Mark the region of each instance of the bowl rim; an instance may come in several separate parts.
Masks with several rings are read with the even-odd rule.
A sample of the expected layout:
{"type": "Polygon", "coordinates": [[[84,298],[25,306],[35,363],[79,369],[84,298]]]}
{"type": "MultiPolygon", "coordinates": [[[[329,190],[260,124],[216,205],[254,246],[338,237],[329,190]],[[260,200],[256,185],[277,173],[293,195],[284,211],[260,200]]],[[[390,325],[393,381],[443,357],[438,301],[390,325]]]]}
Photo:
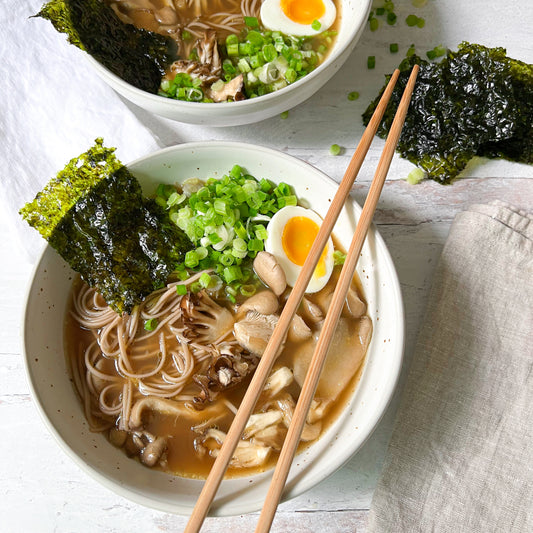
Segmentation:
{"type": "MultiPolygon", "coordinates": [[[[318,472],[307,474],[292,488],[283,493],[281,503],[302,494],[333,474],[354,456],[371,436],[386,412],[396,390],[404,360],[405,330],[405,320],[402,293],[397,273],[389,249],[373,223],[368,232],[373,236],[387,267],[391,292],[394,296],[392,302],[397,320],[394,324],[394,336],[397,340],[394,351],[394,356],[389,365],[389,378],[387,387],[376,400],[368,431],[355,450],[346,448],[328,461],[328,472],[325,476],[318,472]]],[[[46,254],[54,251],[49,244],[44,244],[42,251],[32,270],[29,282],[27,286],[22,313],[21,339],[26,379],[35,405],[42,420],[61,448],[82,470],[109,490],[131,501],[159,511],[188,515],[193,510],[175,501],[171,510],[164,503],[121,484],[115,479],[84,461],[80,455],[73,449],[48,417],[44,403],[34,381],[32,368],[30,366],[30,355],[27,351],[27,335],[31,334],[26,321],[37,273],[46,254]]],[[[251,150],[275,157],[290,160],[310,169],[315,175],[331,185],[338,187],[338,183],[323,172],[304,160],[274,149],[248,143],[232,141],[199,141],[174,145],[152,152],[125,164],[128,168],[173,151],[215,149],[251,150]]],[[[239,508],[232,508],[232,505],[225,506],[222,512],[210,511],[209,516],[234,516],[259,510],[253,505],[239,504],[239,508]]],[[[350,195],[347,200],[355,210],[358,219],[361,211],[359,204],[350,195]]],[[[364,378],[364,368],[361,378],[353,392],[352,397],[357,393],[364,378]]],[[[269,468],[266,475],[270,475],[274,471],[269,468]]],[[[205,480],[190,480],[203,484],[205,480]]],[[[326,436],[328,429],[321,439],[326,436]]]]}
{"type": "MultiPolygon", "coordinates": [[[[323,71],[352,46],[368,17],[372,4],[372,0],[357,0],[364,4],[360,19],[360,24],[354,26],[347,36],[343,45],[335,48],[318,67],[299,80],[279,90],[256,98],[252,98],[231,103],[232,109],[243,111],[248,107],[255,107],[258,101],[266,105],[269,101],[278,99],[283,95],[288,96],[306,83],[321,75],[323,71]]],[[[174,99],[147,92],[127,82],[103,65],[90,55],[86,54],[88,60],[100,74],[110,79],[124,91],[155,104],[161,104],[179,109],[182,105],[190,110],[199,109],[211,110],[220,108],[220,103],[210,102],[191,102],[174,99]]]]}

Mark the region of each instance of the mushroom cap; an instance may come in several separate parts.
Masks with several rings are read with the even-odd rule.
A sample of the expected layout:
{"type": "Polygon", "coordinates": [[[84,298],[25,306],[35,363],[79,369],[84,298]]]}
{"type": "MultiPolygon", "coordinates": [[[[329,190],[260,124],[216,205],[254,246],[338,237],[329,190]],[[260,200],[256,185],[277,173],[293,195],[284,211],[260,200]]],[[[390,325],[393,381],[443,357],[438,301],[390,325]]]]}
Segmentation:
{"type": "Polygon", "coordinates": [[[253,267],[256,273],[263,282],[279,297],[287,287],[287,283],[285,273],[274,255],[264,251],[260,251],[257,255],[253,263],[253,267]]]}

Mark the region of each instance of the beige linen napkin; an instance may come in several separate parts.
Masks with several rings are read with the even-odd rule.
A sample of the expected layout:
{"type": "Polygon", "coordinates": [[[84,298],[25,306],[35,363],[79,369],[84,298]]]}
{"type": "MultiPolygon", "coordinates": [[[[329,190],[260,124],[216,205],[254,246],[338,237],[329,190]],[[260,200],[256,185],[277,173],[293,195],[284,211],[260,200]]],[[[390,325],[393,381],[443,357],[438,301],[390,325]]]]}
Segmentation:
{"type": "Polygon", "coordinates": [[[533,217],[501,203],[475,205],[455,218],[437,269],[425,321],[421,331],[381,477],[374,495],[369,516],[368,531],[373,533],[458,532],[500,533],[533,532],[533,217]]]}

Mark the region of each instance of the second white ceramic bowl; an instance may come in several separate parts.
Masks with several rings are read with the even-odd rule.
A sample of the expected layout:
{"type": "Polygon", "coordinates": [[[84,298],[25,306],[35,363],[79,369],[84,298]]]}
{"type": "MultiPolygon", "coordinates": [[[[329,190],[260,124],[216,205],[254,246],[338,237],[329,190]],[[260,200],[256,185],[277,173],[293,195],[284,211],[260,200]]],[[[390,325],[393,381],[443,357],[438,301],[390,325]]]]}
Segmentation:
{"type": "Polygon", "coordinates": [[[293,107],[307,99],[319,89],[339,70],[353,50],[363,31],[371,6],[371,0],[340,0],[342,17],[339,32],[333,49],[324,62],[316,69],[300,80],[279,91],[257,98],[224,104],[188,102],[170,99],[145,92],[129,84],[111,72],[95,60],[89,57],[97,73],[118,93],[138,106],[158,115],[181,122],[211,126],[233,126],[257,122],[272,117],[293,107]]]}

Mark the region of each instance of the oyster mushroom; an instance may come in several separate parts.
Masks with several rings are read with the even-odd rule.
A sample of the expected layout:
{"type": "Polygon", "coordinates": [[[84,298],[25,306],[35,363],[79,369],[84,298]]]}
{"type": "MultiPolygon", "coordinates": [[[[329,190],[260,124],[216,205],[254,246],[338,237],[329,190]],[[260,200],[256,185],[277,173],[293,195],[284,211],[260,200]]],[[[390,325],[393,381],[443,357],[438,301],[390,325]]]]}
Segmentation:
{"type": "Polygon", "coordinates": [[[288,339],[291,341],[296,342],[310,338],[312,334],[311,329],[307,325],[300,315],[296,314],[293,318],[290,325],[288,333],[288,339]]]}
{"type": "Polygon", "coordinates": [[[142,417],[146,410],[153,411],[172,416],[183,417],[193,422],[198,423],[207,418],[218,419],[225,413],[225,406],[213,404],[201,411],[182,403],[167,399],[154,396],[147,396],[138,400],[132,408],[129,422],[129,426],[135,428],[141,428],[143,425],[142,417]]]}
{"type": "MultiPolygon", "coordinates": [[[[345,303],[342,310],[342,316],[349,318],[349,317],[358,318],[365,314],[366,310],[366,304],[360,299],[356,290],[352,287],[350,287],[347,294],[345,303]]],[[[334,293],[334,287],[328,287],[316,294],[316,301],[324,313],[327,313],[334,293]]]]}
{"type": "Polygon", "coordinates": [[[226,343],[214,349],[215,354],[204,374],[194,374],[193,379],[202,389],[200,393],[194,400],[197,405],[207,401],[212,401],[221,391],[231,387],[239,383],[251,372],[256,368],[259,359],[254,355],[249,354],[239,345],[235,343],[232,344],[226,343]]]}
{"type": "Polygon", "coordinates": [[[251,353],[260,356],[262,355],[273,332],[278,320],[278,316],[274,315],[264,315],[253,311],[249,311],[244,319],[235,323],[234,328],[235,338],[240,345],[251,353]]]}
{"type": "Polygon", "coordinates": [[[279,305],[277,296],[271,290],[265,290],[260,292],[259,292],[247,299],[238,309],[237,318],[239,319],[245,315],[249,311],[255,311],[264,315],[271,315],[277,312],[279,305]]]}
{"type": "Polygon", "coordinates": [[[283,419],[283,415],[281,411],[277,410],[271,410],[266,412],[254,414],[251,415],[246,425],[243,435],[243,439],[248,439],[266,428],[277,424],[283,419]]]}
{"type": "MultiPolygon", "coordinates": [[[[354,327],[352,319],[340,318],[331,342],[317,387],[315,395],[319,398],[327,398],[334,401],[342,392],[351,381],[360,367],[371,338],[372,328],[372,322],[367,316],[363,316],[359,321],[358,327],[354,327]],[[347,354],[346,347],[350,349],[351,353],[347,354]]],[[[314,350],[314,343],[310,341],[305,341],[293,352],[293,368],[295,380],[302,387],[314,350]]]]}
{"type": "Polygon", "coordinates": [[[302,299],[300,307],[302,315],[304,320],[313,324],[317,324],[324,320],[324,314],[319,306],[304,296],[302,299]]]}
{"type": "MultiPolygon", "coordinates": [[[[290,394],[286,393],[276,400],[276,404],[281,411],[283,416],[283,421],[286,427],[289,428],[294,412],[295,406],[295,402],[293,398],[290,394]]],[[[314,440],[318,438],[322,429],[322,423],[318,421],[314,423],[309,423],[309,417],[308,417],[302,431],[300,439],[305,442],[314,440]]]]}
{"type": "Polygon", "coordinates": [[[292,383],[294,379],[293,373],[289,367],[285,366],[278,369],[271,373],[266,382],[262,393],[269,397],[273,397],[277,395],[282,390],[292,383]]]}
{"type": "Polygon", "coordinates": [[[183,297],[181,304],[187,326],[197,337],[198,342],[207,344],[215,342],[223,338],[230,333],[233,327],[234,321],[232,313],[227,309],[219,305],[209,297],[205,291],[201,291],[197,294],[189,293],[183,297]]]}
{"type": "MultiPolygon", "coordinates": [[[[240,440],[234,452],[230,462],[230,466],[242,468],[260,466],[266,461],[271,452],[271,448],[260,444],[256,444],[247,440],[240,440]]],[[[226,433],[214,428],[210,428],[202,439],[200,445],[208,449],[210,455],[216,458],[225,439],[226,433]]]]}
{"type": "Polygon", "coordinates": [[[276,258],[271,254],[262,250],[257,255],[253,263],[253,267],[256,273],[263,282],[278,296],[282,294],[287,286],[287,283],[285,273],[276,258]]]}

